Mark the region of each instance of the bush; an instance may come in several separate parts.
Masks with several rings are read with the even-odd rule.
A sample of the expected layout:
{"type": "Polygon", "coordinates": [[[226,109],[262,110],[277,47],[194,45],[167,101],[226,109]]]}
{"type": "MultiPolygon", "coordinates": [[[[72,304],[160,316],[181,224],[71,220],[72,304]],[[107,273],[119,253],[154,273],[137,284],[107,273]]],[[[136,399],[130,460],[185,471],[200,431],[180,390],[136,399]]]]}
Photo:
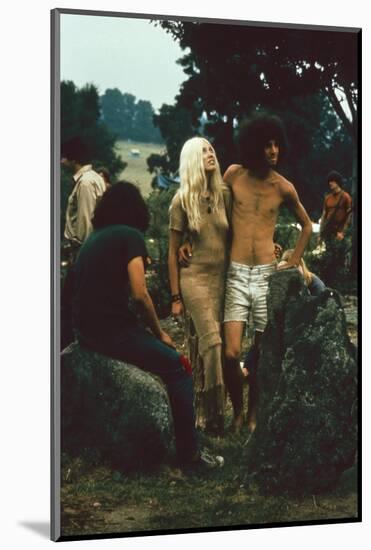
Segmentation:
{"type": "Polygon", "coordinates": [[[334,288],[342,293],[352,293],[356,292],[356,282],[351,272],[351,236],[349,232],[342,241],[334,239],[327,240],[325,244],[325,250],[320,254],[316,254],[314,250],[306,254],[305,259],[310,270],[321,278],[327,286],[334,288]]]}
{"type": "Polygon", "coordinates": [[[147,270],[147,284],[157,312],[160,318],[167,317],[170,313],[170,287],[168,273],[168,248],[169,240],[168,236],[169,232],[169,205],[178,187],[173,186],[168,190],[154,190],[147,199],[147,204],[151,214],[151,220],[149,228],[146,235],[147,250],[152,259],[152,263],[147,270]]]}
{"type": "Polygon", "coordinates": [[[73,175],[71,171],[65,167],[63,165],[61,168],[61,174],[60,197],[60,220],[61,240],[63,240],[66,218],[66,214],[69,195],[70,195],[72,191],[74,186],[73,175]]]}
{"type": "Polygon", "coordinates": [[[277,221],[273,240],[282,247],[283,250],[294,248],[297,240],[300,229],[296,226],[297,222],[295,218],[291,212],[286,209],[282,209],[279,213],[277,221]]]}

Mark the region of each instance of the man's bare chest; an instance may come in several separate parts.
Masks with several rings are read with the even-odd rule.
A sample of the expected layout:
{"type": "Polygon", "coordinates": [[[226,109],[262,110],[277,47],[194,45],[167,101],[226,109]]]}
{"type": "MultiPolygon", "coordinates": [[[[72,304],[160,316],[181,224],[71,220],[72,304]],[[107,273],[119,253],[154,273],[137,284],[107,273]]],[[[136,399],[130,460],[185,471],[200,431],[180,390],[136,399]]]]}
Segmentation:
{"type": "Polygon", "coordinates": [[[239,217],[244,217],[250,215],[257,217],[262,216],[264,217],[275,218],[278,214],[279,209],[282,203],[282,196],[276,185],[260,185],[237,184],[232,188],[233,196],[233,202],[235,215],[239,217]]]}

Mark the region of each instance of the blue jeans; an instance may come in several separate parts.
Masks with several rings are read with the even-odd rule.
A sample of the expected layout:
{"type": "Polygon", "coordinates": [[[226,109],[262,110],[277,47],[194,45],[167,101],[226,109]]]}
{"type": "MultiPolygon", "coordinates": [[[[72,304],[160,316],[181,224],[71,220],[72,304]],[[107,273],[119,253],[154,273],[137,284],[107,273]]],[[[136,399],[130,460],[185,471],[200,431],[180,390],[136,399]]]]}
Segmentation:
{"type": "Polygon", "coordinates": [[[146,371],[159,376],[167,387],[173,418],[177,452],[180,461],[186,462],[198,451],[197,433],[195,427],[195,415],[193,403],[194,399],[192,376],[186,372],[181,362],[179,353],[162,342],[145,330],[138,327],[124,328],[120,333],[112,333],[102,341],[93,340],[80,335],[79,339],[81,344],[110,357],[132,364],[146,371]]]}

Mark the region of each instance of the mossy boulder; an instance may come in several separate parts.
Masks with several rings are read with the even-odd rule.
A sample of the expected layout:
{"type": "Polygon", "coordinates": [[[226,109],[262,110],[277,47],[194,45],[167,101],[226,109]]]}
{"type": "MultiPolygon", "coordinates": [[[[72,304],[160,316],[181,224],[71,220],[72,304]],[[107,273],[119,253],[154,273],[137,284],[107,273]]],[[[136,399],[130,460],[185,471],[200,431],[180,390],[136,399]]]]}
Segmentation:
{"type": "Polygon", "coordinates": [[[172,418],[166,390],[160,381],[150,374],[140,369],[83,348],[75,343],[64,350],[61,357],[61,403],[62,451],[72,454],[78,454],[85,450],[92,451],[94,455],[110,464],[112,468],[123,471],[153,467],[161,463],[172,450],[173,436],[172,418]]]}
{"type": "Polygon", "coordinates": [[[344,471],[354,463],[357,444],[357,372],[356,351],[347,334],[346,320],[339,293],[328,288],[318,297],[310,297],[297,268],[274,273],[270,278],[268,296],[268,323],[262,339],[262,349],[257,372],[259,399],[256,430],[247,445],[247,461],[248,471],[257,482],[264,493],[277,493],[314,494],[334,486],[344,471]]]}

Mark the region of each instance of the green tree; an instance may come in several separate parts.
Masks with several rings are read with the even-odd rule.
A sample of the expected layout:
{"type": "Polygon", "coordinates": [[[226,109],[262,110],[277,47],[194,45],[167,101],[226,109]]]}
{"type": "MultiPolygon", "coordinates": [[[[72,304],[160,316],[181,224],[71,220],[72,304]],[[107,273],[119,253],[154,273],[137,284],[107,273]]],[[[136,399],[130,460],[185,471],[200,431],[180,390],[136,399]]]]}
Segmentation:
{"type": "Polygon", "coordinates": [[[150,172],[161,172],[167,175],[172,175],[177,172],[179,164],[179,156],[181,148],[184,142],[191,137],[198,134],[199,122],[197,118],[186,108],[178,105],[173,106],[165,104],[161,107],[159,114],[154,115],[154,124],[158,127],[165,142],[166,147],[166,151],[163,155],[153,154],[148,157],[147,162],[150,172]]]}
{"type": "Polygon", "coordinates": [[[134,95],[127,93],[123,94],[119,89],[115,88],[116,89],[107,89],[101,99],[102,113],[103,119],[107,125],[116,136],[121,139],[127,139],[132,138],[133,132],[133,126],[135,115],[135,103],[136,99],[134,95]]]}
{"type": "Polygon", "coordinates": [[[155,113],[151,102],[142,100],[138,100],[135,106],[135,116],[133,124],[133,130],[132,139],[142,142],[149,143],[158,143],[162,142],[161,134],[154,124],[153,118],[155,113]]]}
{"type": "Polygon", "coordinates": [[[178,41],[182,49],[190,48],[189,52],[179,61],[189,78],[182,86],[181,101],[189,106],[196,103],[209,114],[215,112],[222,116],[238,117],[251,111],[255,105],[274,106],[275,102],[285,98],[310,94],[322,91],[327,95],[333,108],[353,138],[357,138],[357,112],[358,90],[357,58],[359,35],[356,29],[337,30],[319,29],[270,28],[264,30],[260,27],[224,24],[162,21],[160,25],[178,41]]]}
{"type": "Polygon", "coordinates": [[[62,145],[73,138],[78,137],[82,140],[91,155],[91,162],[95,165],[101,164],[106,166],[113,176],[123,170],[125,165],[115,151],[115,137],[108,129],[101,118],[98,90],[92,85],[86,85],[79,90],[72,81],[61,82],[61,141],[62,145]]]}
{"type": "Polygon", "coordinates": [[[168,225],[168,215],[170,203],[176,191],[176,187],[171,187],[170,189],[161,191],[155,190],[150,194],[147,200],[147,204],[151,214],[151,220],[150,225],[146,233],[146,238],[147,248],[153,262],[151,267],[147,272],[147,277],[149,289],[157,311],[162,319],[170,314],[170,305],[171,301],[169,280],[168,275],[168,236],[169,232],[168,225]]]}
{"type": "Polygon", "coordinates": [[[116,88],[114,89],[107,89],[104,95],[100,98],[102,110],[102,117],[105,122],[115,136],[120,137],[123,131],[123,126],[122,122],[124,109],[122,92],[116,88]]]}
{"type": "Polygon", "coordinates": [[[154,110],[151,102],[142,100],[137,101],[134,95],[127,93],[122,93],[118,88],[113,89],[107,89],[101,98],[102,115],[105,122],[112,132],[120,139],[129,139],[147,143],[152,142],[157,143],[162,142],[161,134],[154,124],[153,120],[154,114],[154,110]]]}
{"type": "Polygon", "coordinates": [[[326,95],[321,92],[301,97],[294,97],[283,102],[278,103],[275,112],[285,121],[289,142],[289,154],[287,163],[283,166],[283,170],[288,179],[294,182],[303,203],[316,222],[320,218],[324,194],[328,192],[326,177],[329,171],[335,168],[343,174],[350,189],[352,180],[352,151],[351,138],[342,125],[333,110],[326,95]]]}

